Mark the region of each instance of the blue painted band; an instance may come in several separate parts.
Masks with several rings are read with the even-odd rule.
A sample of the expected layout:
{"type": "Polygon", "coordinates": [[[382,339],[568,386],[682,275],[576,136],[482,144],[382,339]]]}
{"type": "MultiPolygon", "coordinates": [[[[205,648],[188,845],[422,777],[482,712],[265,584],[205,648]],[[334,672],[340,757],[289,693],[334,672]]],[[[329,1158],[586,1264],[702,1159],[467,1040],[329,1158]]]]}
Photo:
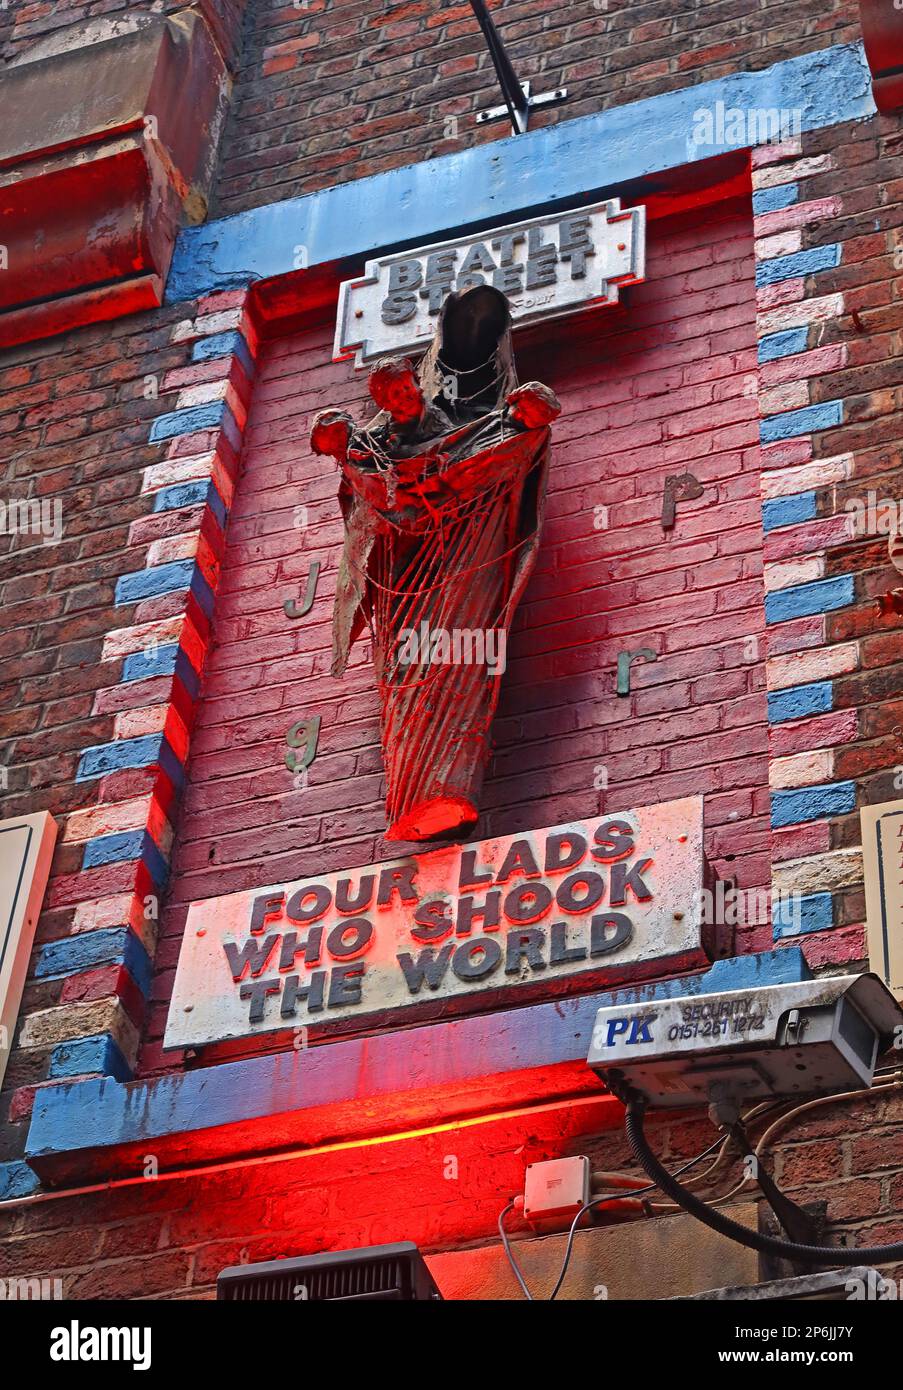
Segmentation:
{"type": "Polygon", "coordinates": [[[175,785],[180,786],[183,779],[183,768],[163,734],[149,734],[137,738],[116,740],[107,744],[93,746],[83,751],[76,776],[77,782],[92,780],[120,771],[148,767],[159,766],[175,785]]]}
{"type": "Polygon", "coordinates": [[[120,1083],[131,1079],[132,1071],[114,1039],[107,1033],[81,1038],[58,1045],[51,1054],[48,1075],[53,1080],[78,1076],[99,1075],[112,1078],[120,1083]]]}
{"type": "Polygon", "coordinates": [[[705,973],[578,998],[556,1000],[524,1008],[334,1043],[309,1049],[284,1051],[123,1085],[104,1080],[89,1080],[38,1090],[25,1152],[37,1160],[53,1155],[102,1150],[174,1136],[182,1146],[189,1133],[259,1120],[272,1143],[271,1120],[276,1116],[316,1110],[345,1103],[355,1107],[364,1089],[371,1104],[380,1096],[417,1090],[441,1098],[444,1087],[467,1085],[480,1078],[585,1062],[597,1009],[605,1005],[782,983],[810,977],[799,948],[792,947],[719,961],[705,973]]]}
{"type": "Polygon", "coordinates": [[[792,687],[768,693],[767,702],[769,723],[775,724],[800,719],[829,711],[833,708],[833,687],[831,681],[823,681],[792,687]]]}
{"type": "Polygon", "coordinates": [[[780,331],[765,336],[758,342],[758,362],[765,363],[786,356],[793,355],[804,352],[807,346],[808,331],[806,326],[794,329],[780,331]]]}
{"type": "Polygon", "coordinates": [[[816,894],[804,895],[788,900],[786,896],[777,901],[773,922],[774,940],[779,940],[813,932],[831,929],[833,925],[833,899],[830,892],[821,892],[816,894]]]}
{"type": "Polygon", "coordinates": [[[842,422],[843,414],[842,401],[836,400],[781,413],[762,420],[760,424],[760,438],[763,445],[837,426],[842,422]]]}
{"type": "Polygon", "coordinates": [[[193,344],[191,358],[193,364],[230,356],[237,356],[248,377],[252,378],[255,372],[255,362],[247,343],[242,333],[237,330],[224,332],[200,339],[193,344]]]}
{"type": "Polygon", "coordinates": [[[38,951],[34,967],[34,978],[59,978],[82,973],[104,964],[121,964],[127,969],[144,996],[149,994],[152,981],[152,965],[146,950],[133,931],[126,927],[114,927],[79,933],[47,944],[38,951]]]}
{"type": "Polygon", "coordinates": [[[0,1202],[19,1199],[31,1196],[40,1187],[40,1181],[36,1173],[23,1161],[0,1162],[0,1202]]]}
{"type": "Polygon", "coordinates": [[[773,792],[771,796],[772,809],[771,816],[772,829],[850,813],[856,807],[856,785],[851,781],[841,782],[773,792]]]}
{"type": "Polygon", "coordinates": [[[227,408],[225,401],[216,401],[162,414],[153,421],[149,436],[150,442],[159,442],[177,436],[208,429],[218,429],[223,421],[227,408]]]}
{"type": "Polygon", "coordinates": [[[145,651],[135,652],[126,657],[123,663],[121,681],[125,683],[174,673],[177,655],[180,649],[177,643],[167,643],[145,651]]]}
{"type": "Polygon", "coordinates": [[[101,836],[89,841],[85,845],[82,864],[83,869],[89,869],[109,864],[136,861],[143,862],[157,887],[162,887],[166,882],[169,870],[167,861],[147,830],[136,830],[101,836]]]}
{"type": "Polygon", "coordinates": [[[816,492],[808,492],[766,500],[762,505],[763,528],[766,533],[777,528],[800,523],[812,519],[816,516],[816,492]]]}
{"type": "Polygon", "coordinates": [[[779,590],[766,595],[765,602],[766,622],[774,623],[834,610],[847,605],[854,600],[854,579],[852,575],[841,575],[779,590]]]}
{"type": "Polygon", "coordinates": [[[212,479],[200,479],[195,481],[171,485],[162,489],[154,494],[153,512],[177,510],[206,503],[211,509],[221,529],[225,528],[227,513],[226,506],[212,479]]]}
{"type": "Polygon", "coordinates": [[[192,557],[151,567],[123,575],[117,580],[115,592],[115,605],[120,606],[133,603],[190,587],[197,563],[192,557]]]}
{"type": "Polygon", "coordinates": [[[753,213],[757,216],[784,209],[798,201],[799,193],[799,185],[795,183],[787,183],[754,191],[752,197],[753,213]]]}
{"type": "Polygon", "coordinates": [[[133,653],[124,660],[121,679],[123,683],[170,675],[178,676],[192,700],[196,699],[200,688],[199,677],[185,650],[173,642],[161,646],[149,654],[142,652],[133,653]]]}
{"type": "Polygon", "coordinates": [[[192,299],[218,289],[233,288],[296,271],[296,246],[305,246],[307,268],[348,258],[363,259],[394,248],[441,241],[467,228],[498,224],[591,199],[629,183],[748,145],[755,137],[738,140],[727,134],[702,144],[696,138],[701,116],[721,107],[799,113],[801,130],[813,130],[874,115],[870,75],[861,45],[851,43],[804,54],[755,72],[740,72],[512,137],[324,189],[318,193],[268,204],[216,221],[182,230],[178,240],[165,295],[169,304],[192,299]]]}
{"type": "Polygon", "coordinates": [[[122,606],[186,589],[193,594],[208,617],[212,617],[214,596],[209,584],[193,558],[170,562],[120,576],[115,587],[115,605],[122,606]]]}
{"type": "Polygon", "coordinates": [[[816,273],[821,270],[836,268],[841,259],[841,248],[839,242],[809,249],[759,262],[756,267],[755,278],[757,287],[763,287],[789,279],[816,273]]]}

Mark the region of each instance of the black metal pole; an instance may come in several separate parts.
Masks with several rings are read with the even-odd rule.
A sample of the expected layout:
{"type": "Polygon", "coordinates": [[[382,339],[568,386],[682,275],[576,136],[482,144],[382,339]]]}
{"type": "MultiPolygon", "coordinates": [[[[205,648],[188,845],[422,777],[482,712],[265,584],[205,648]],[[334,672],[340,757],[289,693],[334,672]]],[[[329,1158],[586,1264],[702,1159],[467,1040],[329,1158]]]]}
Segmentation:
{"type": "Polygon", "coordinates": [[[489,13],[484,0],[470,0],[471,6],[483,33],[497,74],[505,103],[508,109],[514,135],[523,133],[527,130],[528,102],[492,19],[489,13]]]}

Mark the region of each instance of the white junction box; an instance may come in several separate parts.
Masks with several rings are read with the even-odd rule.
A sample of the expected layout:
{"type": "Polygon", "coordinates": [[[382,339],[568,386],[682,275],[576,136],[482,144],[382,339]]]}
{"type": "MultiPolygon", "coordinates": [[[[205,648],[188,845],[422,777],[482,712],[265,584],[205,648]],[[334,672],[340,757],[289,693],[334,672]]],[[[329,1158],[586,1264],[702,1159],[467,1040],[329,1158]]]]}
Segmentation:
{"type": "Polygon", "coordinates": [[[596,1017],[587,1063],[617,1092],[626,1084],[653,1106],[697,1106],[726,1091],[741,1100],[871,1086],[877,1056],[895,1041],[903,1047],[903,1010],[877,975],[862,974],[601,1008],[596,1017]]]}
{"type": "Polygon", "coordinates": [[[529,1165],[525,1171],[524,1214],[525,1221],[534,1222],[574,1216],[590,1199],[591,1173],[589,1158],[584,1155],[539,1162],[529,1165]]]}

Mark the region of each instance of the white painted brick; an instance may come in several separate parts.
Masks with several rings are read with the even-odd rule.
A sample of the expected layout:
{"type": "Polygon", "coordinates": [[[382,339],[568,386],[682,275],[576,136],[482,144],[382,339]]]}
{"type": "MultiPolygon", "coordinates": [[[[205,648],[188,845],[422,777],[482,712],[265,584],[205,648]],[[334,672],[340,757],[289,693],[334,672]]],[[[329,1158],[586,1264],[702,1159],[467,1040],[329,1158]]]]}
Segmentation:
{"type": "Polygon", "coordinates": [[[762,189],[796,181],[828,170],[831,166],[830,155],[824,154],[805,158],[789,163],[776,164],[754,170],[752,177],[753,189],[762,189]]]}
{"type": "Polygon", "coordinates": [[[798,466],[764,471],[761,476],[761,491],[764,499],[792,495],[822,487],[832,483],[848,479],[852,474],[852,454],[843,454],[832,458],[798,466]]]}
{"type": "Polygon", "coordinates": [[[859,669],[859,646],[855,641],[826,647],[822,647],[779,655],[768,659],[766,663],[767,687],[771,691],[828,679],[859,669]]]}
{"type": "Polygon", "coordinates": [[[155,640],[160,645],[167,644],[178,640],[184,620],[184,615],[175,615],[158,620],[120,629],[108,634],[104,641],[101,656],[102,661],[112,660],[144,649],[155,640]]]}
{"type": "Polygon", "coordinates": [[[194,557],[197,553],[201,534],[195,530],[190,532],[173,536],[163,537],[151,543],[148,549],[147,566],[151,567],[181,559],[194,557]]]}
{"type": "Polygon", "coordinates": [[[808,556],[786,561],[774,562],[766,562],[764,569],[764,584],[766,592],[772,592],[798,584],[806,583],[823,577],[825,570],[824,556],[808,556]]]}
{"type": "Polygon", "coordinates": [[[769,766],[769,784],[772,789],[784,789],[815,785],[830,780],[833,772],[834,752],[829,748],[772,759],[769,766]]]}
{"type": "Polygon", "coordinates": [[[785,383],[760,391],[759,396],[760,413],[764,416],[780,413],[784,411],[804,407],[810,403],[808,380],[799,380],[785,383]]]}
{"type": "Polygon", "coordinates": [[[817,298],[805,300],[760,312],[757,317],[757,331],[759,338],[771,333],[815,322],[823,322],[840,316],[843,312],[843,296],[839,292],[817,298]]]}
{"type": "Polygon", "coordinates": [[[225,399],[229,388],[229,382],[226,377],[216,381],[196,384],[182,389],[177,396],[175,409],[182,409],[218,401],[225,399]]]}
{"type": "Polygon", "coordinates": [[[857,847],[837,850],[774,866],[772,877],[773,892],[783,895],[792,892],[804,894],[828,891],[857,885],[863,881],[862,851],[857,847]]]}
{"type": "Polygon", "coordinates": [[[142,493],[148,493],[176,483],[201,480],[212,476],[216,463],[216,454],[209,452],[201,455],[167,458],[143,470],[142,493]]]}
{"type": "Polygon", "coordinates": [[[171,342],[189,341],[204,336],[209,336],[241,326],[244,310],[240,307],[230,310],[221,311],[199,316],[194,320],[182,320],[175,325],[171,334],[171,342]]]}
{"type": "Polygon", "coordinates": [[[800,229],[795,228],[757,239],[754,243],[755,254],[759,260],[766,260],[793,253],[800,250],[802,246],[802,234],[800,229]]]}
{"type": "Polygon", "coordinates": [[[117,803],[95,806],[71,813],[66,821],[62,838],[64,842],[82,843],[101,835],[146,828],[152,797],[148,795],[117,803]]]}

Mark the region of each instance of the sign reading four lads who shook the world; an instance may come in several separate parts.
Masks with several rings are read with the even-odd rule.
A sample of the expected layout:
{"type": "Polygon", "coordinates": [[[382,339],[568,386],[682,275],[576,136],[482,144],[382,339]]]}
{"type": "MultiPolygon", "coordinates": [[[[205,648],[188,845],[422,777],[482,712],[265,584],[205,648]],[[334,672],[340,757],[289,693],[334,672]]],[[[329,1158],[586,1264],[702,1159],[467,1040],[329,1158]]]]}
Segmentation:
{"type": "Polygon", "coordinates": [[[340,289],[334,352],[335,361],[354,355],[358,369],[385,355],[415,353],[427,346],[434,333],[439,313],[447,294],[480,284],[490,284],[508,296],[513,326],[547,319],[604,304],[617,304],[620,286],[642,281],[645,273],[645,207],[621,210],[618,198],[597,205],[488,230],[459,239],[397,253],[367,262],[363,278],[343,282],[340,289]]]}
{"type": "Polygon", "coordinates": [[[702,797],[693,798],[422,854],[342,873],[328,874],[195,903],[189,910],[163,1045],[184,1048],[305,1027],[314,1032],[345,1032],[485,1009],[606,984],[704,966],[713,949],[703,938],[701,896],[704,880],[702,797]]]}

